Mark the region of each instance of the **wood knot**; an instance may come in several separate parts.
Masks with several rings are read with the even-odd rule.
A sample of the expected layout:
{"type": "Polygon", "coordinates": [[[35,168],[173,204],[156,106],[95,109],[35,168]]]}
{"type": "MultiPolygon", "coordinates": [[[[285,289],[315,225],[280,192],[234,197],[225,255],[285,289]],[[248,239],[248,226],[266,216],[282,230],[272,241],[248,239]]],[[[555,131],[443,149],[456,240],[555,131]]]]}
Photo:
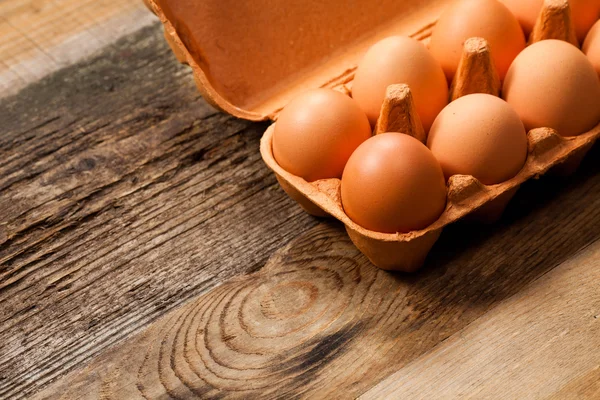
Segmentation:
{"type": "Polygon", "coordinates": [[[282,319],[299,316],[309,310],[316,300],[319,294],[318,288],[309,282],[305,281],[289,282],[276,285],[269,290],[263,297],[260,302],[260,307],[264,316],[270,319],[282,319]]]}

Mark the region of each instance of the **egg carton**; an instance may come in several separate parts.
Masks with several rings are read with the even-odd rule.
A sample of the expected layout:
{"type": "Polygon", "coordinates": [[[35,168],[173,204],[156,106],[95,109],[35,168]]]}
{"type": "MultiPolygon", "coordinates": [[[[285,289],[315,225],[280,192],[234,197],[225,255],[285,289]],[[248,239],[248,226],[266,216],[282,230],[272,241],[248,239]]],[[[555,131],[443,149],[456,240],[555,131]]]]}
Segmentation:
{"type": "MultiPolygon", "coordinates": [[[[261,141],[261,154],[265,162],[274,172],[282,188],[309,213],[316,216],[332,216],[344,223],[349,236],[358,249],[367,256],[374,265],[385,270],[415,271],[420,267],[445,226],[468,215],[474,219],[484,222],[492,222],[497,220],[522,183],[532,178],[536,179],[551,169],[556,173],[563,175],[572,174],[600,135],[600,124],[588,132],[572,137],[563,137],[552,128],[539,128],[528,131],[528,154],[525,164],[519,173],[511,179],[496,185],[484,185],[471,175],[455,175],[450,178],[447,185],[448,192],[446,208],[439,219],[425,229],[404,233],[381,233],[366,229],[352,221],[344,211],[341,201],[340,179],[327,179],[310,182],[289,173],[279,166],[273,156],[272,142],[275,123],[268,128],[261,141]]],[[[486,93],[498,96],[500,91],[500,82],[492,61],[488,44],[483,38],[471,38],[465,42],[462,58],[450,90],[451,101],[471,93],[486,93]]],[[[386,132],[401,132],[412,136],[425,143],[426,137],[416,112],[410,89],[407,85],[389,85],[375,130],[376,134],[386,132]]],[[[546,39],[561,39],[577,44],[568,16],[569,8],[561,1],[547,1],[531,38],[535,41],[546,39]]]]}
{"type": "MultiPolygon", "coordinates": [[[[265,164],[273,170],[279,183],[285,192],[310,214],[321,217],[334,217],[343,223],[352,242],[373,264],[382,269],[412,272],[420,267],[445,226],[465,217],[484,222],[492,222],[498,219],[522,183],[530,179],[535,179],[549,171],[564,175],[572,174],[600,135],[600,124],[591,130],[574,137],[563,137],[551,128],[537,128],[528,132],[528,154],[525,164],[519,173],[511,179],[496,185],[485,185],[470,175],[455,175],[449,178],[447,185],[447,205],[441,216],[427,228],[406,233],[380,233],[363,228],[350,219],[345,213],[341,202],[340,179],[326,179],[309,182],[284,170],[274,159],[272,145],[275,122],[265,131],[260,144],[260,151],[265,164]]],[[[462,58],[450,89],[450,101],[471,93],[486,93],[498,96],[500,92],[500,82],[491,59],[489,46],[483,38],[471,38],[465,42],[462,58]]],[[[375,134],[390,131],[408,134],[425,143],[426,136],[416,111],[408,85],[398,84],[389,86],[375,129],[375,134]]],[[[542,10],[530,38],[530,42],[548,39],[559,39],[578,45],[571,22],[568,0],[545,0],[542,10]]],[[[252,115],[215,99],[203,72],[186,49],[173,26],[153,0],[144,0],[151,10],[159,15],[165,27],[165,37],[179,61],[192,67],[197,85],[206,100],[216,106],[242,118],[255,119],[252,115]]],[[[349,95],[351,88],[351,74],[344,79],[333,81],[334,85],[326,85],[349,95]]],[[[417,38],[427,43],[432,25],[428,25],[426,29],[418,32],[417,38]]],[[[276,119],[277,111],[268,117],[276,119]]]]}
{"type": "MultiPolygon", "coordinates": [[[[344,211],[341,201],[340,187],[341,181],[335,178],[309,182],[286,171],[278,165],[273,156],[272,145],[274,125],[270,125],[261,140],[261,154],[267,166],[273,170],[283,190],[307,212],[316,216],[331,216],[343,222],[348,234],[355,246],[368,257],[373,264],[382,269],[412,272],[420,267],[445,226],[468,215],[484,222],[492,222],[498,219],[506,206],[522,183],[532,178],[537,178],[552,168],[559,174],[570,174],[576,169],[585,155],[600,135],[600,124],[590,131],[575,137],[563,137],[550,128],[537,128],[528,132],[528,155],[525,165],[516,176],[502,183],[494,185],[484,185],[471,175],[453,175],[447,183],[448,192],[446,208],[438,220],[425,229],[404,233],[380,233],[363,228],[351,220],[344,211]]],[[[388,98],[388,101],[413,103],[410,95],[403,98],[388,98]]]]}

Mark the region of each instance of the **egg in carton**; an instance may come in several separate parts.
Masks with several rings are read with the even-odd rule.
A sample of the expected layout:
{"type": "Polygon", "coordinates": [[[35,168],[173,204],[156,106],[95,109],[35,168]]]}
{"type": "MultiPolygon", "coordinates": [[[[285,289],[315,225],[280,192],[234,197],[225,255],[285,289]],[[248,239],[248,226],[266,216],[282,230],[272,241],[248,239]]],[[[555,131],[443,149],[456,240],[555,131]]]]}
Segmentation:
{"type": "MultiPolygon", "coordinates": [[[[532,178],[537,178],[549,171],[562,175],[568,175],[575,171],[586,154],[600,135],[600,124],[591,130],[576,136],[564,137],[550,128],[535,128],[527,133],[528,153],[525,165],[513,178],[495,185],[484,185],[471,175],[452,175],[447,182],[447,202],[445,210],[437,220],[426,228],[406,233],[382,233],[365,229],[350,219],[344,211],[341,201],[341,180],[336,178],[309,182],[284,170],[274,158],[272,145],[275,122],[266,131],[261,140],[260,151],[266,165],[273,170],[282,189],[307,212],[315,216],[336,218],[344,224],[350,238],[359,250],[366,255],[373,264],[382,269],[409,272],[415,271],[420,267],[445,226],[465,217],[484,222],[493,222],[497,220],[522,183],[532,178]]],[[[501,85],[492,60],[487,42],[481,38],[471,38],[465,42],[462,57],[450,88],[450,101],[472,93],[484,93],[499,96],[501,85]]],[[[375,128],[375,134],[386,132],[399,132],[410,135],[425,143],[426,135],[419,119],[409,87],[403,84],[389,85],[375,128]]],[[[558,39],[579,45],[571,21],[568,0],[545,0],[537,22],[530,36],[530,43],[546,39],[558,39]]],[[[174,27],[153,0],[144,0],[151,10],[159,15],[165,25],[165,37],[179,61],[192,66],[196,82],[205,99],[217,107],[243,118],[262,119],[238,109],[233,111],[228,104],[215,97],[206,81],[206,77],[182,42],[174,27]]],[[[330,82],[328,86],[350,95],[351,73],[340,79],[330,82]]],[[[432,25],[429,25],[412,36],[427,42],[432,25]]],[[[268,117],[275,119],[277,111],[268,117]]]]}

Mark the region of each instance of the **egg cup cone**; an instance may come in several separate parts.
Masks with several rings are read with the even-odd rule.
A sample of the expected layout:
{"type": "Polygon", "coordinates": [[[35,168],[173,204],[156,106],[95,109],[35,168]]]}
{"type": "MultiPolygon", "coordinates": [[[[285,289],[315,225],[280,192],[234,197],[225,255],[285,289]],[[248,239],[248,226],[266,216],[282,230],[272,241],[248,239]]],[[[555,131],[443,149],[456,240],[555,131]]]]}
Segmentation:
{"type": "Polygon", "coordinates": [[[375,130],[375,134],[390,132],[400,132],[414,137],[425,144],[426,136],[421,121],[416,111],[412,94],[408,85],[404,84],[394,84],[389,86],[386,91],[386,95],[378,118],[375,130]]]}
{"type": "Polygon", "coordinates": [[[463,52],[458,67],[457,71],[453,79],[450,90],[450,102],[468,94],[479,93],[487,93],[495,96],[499,96],[500,90],[500,81],[493,61],[491,57],[490,47],[485,39],[477,37],[473,37],[466,40],[463,47],[463,52]]]}
{"type": "Polygon", "coordinates": [[[564,40],[578,47],[579,45],[577,37],[575,33],[570,6],[568,0],[544,0],[542,8],[529,39],[530,44],[543,40],[552,39],[564,40]]]}

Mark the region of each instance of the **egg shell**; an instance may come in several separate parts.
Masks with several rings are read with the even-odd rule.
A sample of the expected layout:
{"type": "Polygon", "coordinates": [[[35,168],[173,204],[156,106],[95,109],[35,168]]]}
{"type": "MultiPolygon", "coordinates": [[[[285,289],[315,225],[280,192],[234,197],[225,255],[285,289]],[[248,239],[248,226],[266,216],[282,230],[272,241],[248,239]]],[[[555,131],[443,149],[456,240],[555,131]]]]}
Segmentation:
{"type": "Polygon", "coordinates": [[[586,55],[594,67],[600,78],[600,21],[597,21],[590,30],[583,44],[582,50],[586,55]]]}
{"type": "Polygon", "coordinates": [[[428,137],[427,145],[440,163],[446,177],[459,174],[473,176],[483,183],[489,185],[495,184],[508,180],[517,174],[524,165],[527,154],[527,139],[525,129],[516,112],[503,100],[495,96],[487,94],[470,94],[454,101],[445,108],[436,119],[428,137]]]}
{"type": "Polygon", "coordinates": [[[415,101],[416,109],[425,130],[428,131],[435,118],[448,101],[448,86],[440,65],[420,41],[407,37],[393,36],[382,40],[373,45],[366,53],[357,68],[352,87],[352,96],[366,113],[373,126],[378,117],[388,86],[392,84],[406,84],[410,87],[415,101]]]}
{"type": "MultiPolygon", "coordinates": [[[[568,0],[570,6],[572,19],[574,24],[577,37],[581,44],[588,31],[595,22],[600,17],[600,2],[597,0],[568,0]]],[[[531,33],[541,10],[544,0],[501,0],[511,11],[516,17],[527,34],[531,33]]]]}
{"type": "Polygon", "coordinates": [[[539,127],[551,127],[564,136],[573,136],[592,129],[600,120],[600,81],[591,63],[581,51],[567,42],[556,40],[543,40],[529,46],[516,58],[507,75],[503,85],[503,97],[515,110],[528,130],[539,127]]]}
{"type": "Polygon", "coordinates": [[[455,2],[442,14],[435,27],[431,36],[430,49],[432,53],[440,63],[448,79],[451,80],[456,72],[462,54],[464,41],[472,37],[480,37],[486,40],[489,44],[497,72],[502,81],[510,65],[515,58],[525,47],[525,37],[519,23],[511,12],[501,3],[496,0],[460,0],[455,2]]]}
{"type": "Polygon", "coordinates": [[[392,132],[380,134],[369,139],[359,146],[349,159],[343,174],[341,185],[341,199],[344,210],[351,219],[360,225],[373,231],[393,233],[423,229],[435,221],[443,212],[446,202],[446,188],[442,169],[430,150],[416,138],[400,133],[392,132]]]}
{"type": "Polygon", "coordinates": [[[277,161],[284,169],[309,181],[327,178],[341,177],[345,164],[352,153],[360,144],[371,136],[371,128],[366,116],[353,99],[339,92],[328,89],[311,89],[293,99],[280,114],[275,130],[273,145],[274,156],[277,161]]]}

